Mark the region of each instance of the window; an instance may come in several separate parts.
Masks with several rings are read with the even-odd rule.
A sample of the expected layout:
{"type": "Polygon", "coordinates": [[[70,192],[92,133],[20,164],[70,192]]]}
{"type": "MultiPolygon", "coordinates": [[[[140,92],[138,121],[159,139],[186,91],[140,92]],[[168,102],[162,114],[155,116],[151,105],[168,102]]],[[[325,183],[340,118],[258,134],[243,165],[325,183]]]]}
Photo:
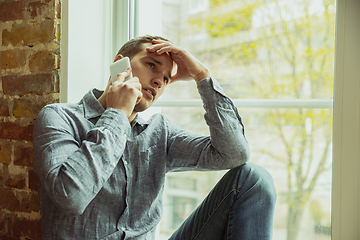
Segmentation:
{"type": "MultiPolygon", "coordinates": [[[[226,1],[209,0],[201,11],[187,11],[191,5],[186,1],[163,0],[160,4],[162,11],[150,16],[154,21],[162,23],[161,35],[186,48],[210,68],[212,74],[220,83],[227,95],[231,97],[237,106],[245,124],[245,131],[251,147],[251,161],[265,167],[274,177],[278,195],[274,224],[274,239],[331,239],[332,129],[332,102],[334,75],[335,1],[282,1],[250,2],[234,0],[226,1]]],[[[194,82],[180,82],[169,86],[153,108],[145,113],[144,117],[151,115],[151,111],[160,112],[185,129],[202,134],[209,134],[203,116],[202,105],[194,82]]],[[[166,239],[180,224],[179,212],[187,213],[193,198],[197,206],[225,172],[215,172],[205,173],[187,172],[168,175],[167,182],[176,180],[180,182],[195,176],[195,180],[202,184],[202,190],[195,199],[192,192],[166,185],[164,196],[164,216],[160,226],[158,239],[166,239]],[[173,193],[178,192],[175,200],[173,193]]],[[[137,19],[139,26],[150,17],[141,9],[144,1],[138,0],[139,15],[137,19]]],[[[139,31],[138,35],[153,34],[150,27],[144,31],[139,31]]]]}
{"type": "MultiPolygon", "coordinates": [[[[112,42],[120,45],[131,36],[129,28],[129,3],[134,3],[139,15],[136,27],[131,29],[139,34],[147,33],[164,35],[180,45],[188,48],[187,38],[192,41],[203,41],[209,34],[206,30],[205,21],[195,21],[199,28],[188,28],[186,19],[189,9],[181,5],[182,1],[159,0],[149,1],[140,0],[124,1],[105,0],[100,2],[77,1],[76,3],[64,0],[62,4],[61,79],[61,102],[77,102],[87,90],[91,87],[103,88],[103,81],[108,75],[108,64],[114,51],[108,49],[112,42]],[[106,40],[98,40],[97,36],[101,37],[111,36],[111,30],[106,30],[108,26],[114,26],[109,18],[113,10],[122,18],[115,21],[122,26],[117,28],[116,37],[106,40]],[[151,15],[151,21],[142,21],[147,16],[144,7],[148,3],[148,12],[156,13],[151,15]],[[69,74],[69,65],[82,74],[74,75],[69,74]],[[89,69],[97,69],[100,77],[93,77],[94,73],[89,74],[89,69]],[[128,6],[114,8],[117,2],[128,6]],[[82,47],[85,42],[89,43],[88,47],[82,47]],[[77,41],[71,45],[71,38],[77,41]],[[149,5],[156,6],[156,9],[151,9],[149,5]],[[90,32],[87,26],[93,25],[90,32]],[[88,79],[93,79],[98,82],[94,83],[88,79]],[[99,22],[103,22],[103,26],[98,26],[99,22]],[[99,59],[106,59],[102,63],[99,59]],[[73,88],[80,91],[71,91],[73,88]],[[79,19],[74,18],[75,14],[79,19]]],[[[332,213],[332,239],[357,239],[360,215],[359,202],[360,181],[359,154],[359,102],[360,90],[358,86],[360,46],[356,43],[360,42],[359,29],[355,23],[360,21],[358,13],[360,9],[358,1],[337,1],[337,33],[335,105],[334,145],[332,213]]],[[[269,135],[263,137],[257,133],[251,133],[257,126],[262,127],[267,111],[271,114],[275,110],[283,113],[287,111],[314,110],[314,114],[318,116],[332,111],[332,95],[315,98],[310,98],[310,78],[303,77],[297,88],[300,98],[293,99],[288,96],[279,97],[278,93],[268,90],[269,98],[258,99],[240,85],[232,94],[230,88],[226,89],[226,83],[220,82],[239,108],[240,113],[246,121],[246,132],[254,152],[253,145],[258,141],[264,141],[269,135]],[[239,97],[248,94],[248,98],[236,98],[236,90],[239,97]]],[[[182,124],[192,130],[206,133],[206,127],[192,126],[192,119],[202,119],[201,102],[193,96],[193,92],[182,91],[177,93],[176,99],[165,98],[166,102],[160,99],[156,107],[152,108],[152,112],[177,112],[191,113],[193,118],[183,120],[182,124]]],[[[306,223],[312,225],[315,221],[314,216],[324,216],[324,212],[330,212],[326,204],[330,204],[329,193],[331,178],[331,170],[321,178],[328,185],[318,185],[319,193],[325,193],[325,204],[320,201],[321,211],[319,211],[319,202],[309,200],[306,215],[312,220],[306,223]]],[[[241,56],[247,56],[249,67],[242,68],[249,70],[233,79],[234,82],[254,79],[252,73],[260,70],[252,67],[251,54],[256,54],[256,58],[264,61],[270,56],[274,59],[279,56],[275,54],[269,55],[266,48],[256,48],[256,52],[252,51],[236,53],[241,56]]],[[[302,225],[304,231],[311,231],[320,239],[329,239],[328,228],[323,229],[329,218],[327,215],[315,229],[308,225],[302,225]]],[[[287,211],[286,207],[277,207],[278,214],[274,233],[281,234],[280,239],[284,239],[286,235],[283,227],[287,211]]],[[[272,66],[263,65],[263,70],[281,75],[289,74],[288,64],[277,59],[272,66]]],[[[316,132],[314,126],[319,124],[318,120],[306,116],[304,126],[305,132],[316,132]]],[[[200,179],[199,183],[213,185],[222,174],[221,172],[213,172],[216,176],[208,177],[201,172],[199,178],[212,180],[209,182],[200,179]]],[[[211,68],[217,79],[226,79],[233,76],[223,68],[218,74],[211,68]]],[[[260,19],[252,18],[251,23],[252,28],[264,25],[271,26],[270,22],[261,22],[260,19]]],[[[320,1],[311,1],[313,10],[309,11],[313,16],[316,9],[321,9],[320,1]]],[[[242,39],[257,39],[253,33],[237,36],[242,39]]],[[[158,234],[164,236],[169,229],[162,223],[158,234]]],[[[182,192],[177,189],[169,191],[169,180],[165,189],[174,196],[182,192]]],[[[278,5],[269,2],[271,9],[283,6],[285,1],[277,1],[278,5]]],[[[258,152],[261,157],[257,158],[259,164],[266,164],[268,159],[258,152]]],[[[190,192],[186,192],[183,199],[197,199],[190,192]]],[[[287,92],[287,87],[280,85],[277,91],[282,94],[287,92]]],[[[186,87],[193,89],[190,83],[179,83],[178,87],[186,87]]],[[[231,8],[240,1],[224,1],[231,5],[226,8],[231,8]]],[[[191,16],[206,15],[207,11],[202,10],[191,16]]],[[[282,32],[277,26],[273,25],[271,32],[282,32]]],[[[214,7],[210,3],[223,2],[208,0],[208,8],[214,7]]],[[[223,56],[220,53],[216,59],[220,65],[223,56]]],[[[283,25],[291,28],[291,17],[285,16],[290,25],[283,25]]],[[[334,2],[330,1],[330,10],[334,13],[334,2]]],[[[165,210],[163,219],[166,219],[169,208],[165,210]]],[[[281,192],[278,201],[285,196],[281,192]]],[[[268,84],[263,84],[264,93],[268,84]]],[[[276,15],[269,15],[267,21],[276,15]]],[[[187,209],[190,204],[185,205],[182,209],[187,209]]],[[[144,116],[151,115],[148,111],[144,116]]],[[[256,16],[256,10],[251,16],[256,16]]],[[[242,28],[247,29],[246,23],[242,28]]],[[[245,87],[252,87],[251,83],[245,87]]],[[[286,181],[286,174],[282,176],[286,181]]],[[[187,176],[174,176],[183,178],[187,176]]],[[[183,215],[188,211],[182,211],[183,215]]],[[[275,78],[271,83],[275,83],[275,78]]]]}
{"type": "Polygon", "coordinates": [[[78,102],[89,89],[91,87],[102,89],[106,87],[107,82],[110,73],[109,66],[118,50],[130,37],[130,15],[134,5],[127,1],[115,1],[111,0],[95,1],[91,3],[85,0],[77,1],[63,1],[62,4],[63,19],[62,23],[61,70],[61,94],[60,98],[61,102],[78,102]]]}

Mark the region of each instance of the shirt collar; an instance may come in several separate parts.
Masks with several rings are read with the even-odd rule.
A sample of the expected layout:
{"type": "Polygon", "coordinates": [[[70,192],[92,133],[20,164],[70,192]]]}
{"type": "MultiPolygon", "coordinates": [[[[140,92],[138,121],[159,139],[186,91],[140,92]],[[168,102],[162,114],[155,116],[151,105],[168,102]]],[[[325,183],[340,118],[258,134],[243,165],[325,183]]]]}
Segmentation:
{"type": "Polygon", "coordinates": [[[87,92],[81,101],[84,107],[84,116],[87,120],[88,119],[99,117],[102,115],[105,110],[101,104],[98,100],[98,99],[101,95],[104,92],[94,88],[87,92]]]}
{"type": "Polygon", "coordinates": [[[139,118],[139,114],[137,114],[133,121],[132,126],[135,126],[137,124],[143,127],[144,127],[149,124],[148,123],[148,122],[143,119],[140,117],[139,118]]]}

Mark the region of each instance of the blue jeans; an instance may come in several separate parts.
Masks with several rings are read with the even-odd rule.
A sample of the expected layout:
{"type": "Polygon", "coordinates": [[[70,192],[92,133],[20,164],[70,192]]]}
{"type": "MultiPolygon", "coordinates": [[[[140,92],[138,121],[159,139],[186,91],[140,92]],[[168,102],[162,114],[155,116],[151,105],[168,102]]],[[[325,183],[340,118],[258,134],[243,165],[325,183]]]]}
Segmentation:
{"type": "Polygon", "coordinates": [[[243,165],[227,172],[199,206],[169,239],[174,240],[218,240],[225,239],[232,240],[236,239],[249,240],[266,240],[272,238],[273,215],[276,198],[276,194],[272,176],[263,168],[251,163],[247,163],[243,165]]]}

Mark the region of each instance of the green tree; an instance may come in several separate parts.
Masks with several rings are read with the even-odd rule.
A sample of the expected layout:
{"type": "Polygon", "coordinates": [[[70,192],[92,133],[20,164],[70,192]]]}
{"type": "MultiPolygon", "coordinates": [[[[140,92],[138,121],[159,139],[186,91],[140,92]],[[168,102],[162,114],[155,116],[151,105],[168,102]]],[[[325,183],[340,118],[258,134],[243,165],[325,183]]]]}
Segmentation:
{"type": "MultiPolygon", "coordinates": [[[[188,19],[193,33],[205,28],[207,33],[211,38],[211,47],[209,51],[198,50],[197,56],[202,59],[208,59],[207,64],[212,69],[221,63],[234,69],[244,72],[246,82],[240,85],[229,84],[228,91],[234,93],[233,98],[280,98],[302,99],[331,98],[333,86],[334,34],[335,20],[335,2],[331,0],[323,0],[321,7],[314,5],[314,1],[307,0],[303,1],[262,1],[210,0],[210,11],[205,14],[188,19]],[[256,29],[251,28],[255,12],[264,25],[256,29]],[[243,38],[238,36],[246,36],[245,32],[255,37],[243,38]]],[[[275,152],[266,145],[257,151],[282,164],[287,172],[287,191],[281,195],[288,205],[287,228],[287,240],[297,240],[301,219],[307,203],[322,174],[331,168],[330,158],[332,119],[332,111],[319,109],[302,109],[273,109],[264,111],[257,116],[263,124],[269,126],[273,134],[273,140],[281,145],[283,152],[275,152]]]]}

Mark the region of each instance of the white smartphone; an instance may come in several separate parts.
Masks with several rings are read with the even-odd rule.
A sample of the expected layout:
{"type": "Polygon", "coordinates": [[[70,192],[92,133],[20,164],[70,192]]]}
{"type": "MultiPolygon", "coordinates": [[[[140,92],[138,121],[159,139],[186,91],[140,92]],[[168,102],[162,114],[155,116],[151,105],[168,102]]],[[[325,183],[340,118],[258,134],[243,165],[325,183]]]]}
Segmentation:
{"type": "MultiPolygon", "coordinates": [[[[118,74],[123,72],[129,67],[131,67],[130,63],[130,59],[127,57],[123,57],[123,58],[111,64],[110,67],[111,79],[112,83],[115,81],[118,74]]],[[[131,72],[129,76],[125,79],[125,81],[133,77],[131,72]]]]}

